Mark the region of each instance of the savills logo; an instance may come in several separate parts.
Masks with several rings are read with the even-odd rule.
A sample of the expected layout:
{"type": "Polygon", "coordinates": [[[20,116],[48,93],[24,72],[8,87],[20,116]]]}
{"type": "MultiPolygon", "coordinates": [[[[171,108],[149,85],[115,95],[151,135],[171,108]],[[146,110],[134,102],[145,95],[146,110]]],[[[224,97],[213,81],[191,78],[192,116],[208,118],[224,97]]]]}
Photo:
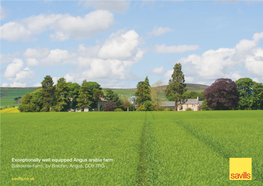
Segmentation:
{"type": "Polygon", "coordinates": [[[252,180],[252,158],[230,158],[229,162],[230,172],[230,180],[252,180]]]}
{"type": "Polygon", "coordinates": [[[248,179],[248,181],[251,177],[251,174],[246,172],[243,172],[243,174],[236,173],[232,173],[231,176],[232,181],[234,179],[243,179],[241,178],[248,179]]]}

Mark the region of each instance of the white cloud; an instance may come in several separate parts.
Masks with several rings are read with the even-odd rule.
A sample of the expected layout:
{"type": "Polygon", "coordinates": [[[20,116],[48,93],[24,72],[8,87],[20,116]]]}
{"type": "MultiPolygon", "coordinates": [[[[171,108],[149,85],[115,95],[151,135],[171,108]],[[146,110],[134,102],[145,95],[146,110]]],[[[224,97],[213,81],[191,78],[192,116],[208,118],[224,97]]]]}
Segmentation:
{"type": "Polygon", "coordinates": [[[71,56],[67,50],[64,50],[57,49],[53,50],[50,50],[49,54],[48,55],[43,61],[45,63],[61,63],[61,62],[71,58],[71,56]]]}
{"type": "Polygon", "coordinates": [[[101,47],[100,45],[92,46],[85,47],[84,45],[80,44],[78,48],[78,52],[80,56],[85,57],[90,57],[92,58],[97,57],[97,54],[101,47]]]}
{"type": "Polygon", "coordinates": [[[108,60],[103,59],[99,59],[93,58],[95,59],[89,59],[89,64],[88,62],[87,68],[84,69],[78,73],[69,73],[65,75],[66,80],[69,81],[73,81],[82,82],[82,80],[86,79],[90,80],[94,80],[98,81],[98,80],[106,82],[109,81],[109,82],[113,81],[128,80],[132,77],[132,74],[130,74],[129,69],[132,65],[136,63],[137,62],[131,61],[123,61],[116,59],[106,59],[108,60]]]}
{"type": "Polygon", "coordinates": [[[74,80],[75,74],[72,75],[72,73],[69,73],[65,75],[64,78],[65,78],[67,82],[73,82],[74,80]]]}
{"type": "Polygon", "coordinates": [[[263,32],[259,33],[255,33],[253,36],[253,40],[256,42],[259,42],[259,39],[260,41],[263,37],[263,32]]]}
{"type": "Polygon", "coordinates": [[[257,48],[257,49],[253,51],[253,55],[249,55],[247,56],[245,61],[245,65],[248,71],[253,74],[263,77],[263,49],[259,48],[257,48]]]}
{"type": "Polygon", "coordinates": [[[23,61],[21,59],[15,58],[17,59],[14,59],[12,63],[8,65],[5,71],[4,76],[6,78],[14,78],[19,71],[23,68],[23,61]]]}
{"type": "Polygon", "coordinates": [[[140,43],[139,39],[139,35],[133,30],[127,32],[122,34],[118,33],[112,34],[108,40],[106,40],[100,49],[98,53],[98,57],[105,59],[120,59],[124,60],[125,59],[140,58],[142,55],[142,51],[139,51],[137,47],[140,43]]]}
{"type": "Polygon", "coordinates": [[[4,77],[8,80],[12,82],[10,85],[12,87],[17,87],[22,86],[20,87],[26,86],[26,82],[29,80],[34,79],[34,72],[29,69],[28,67],[24,68],[23,67],[23,62],[21,59],[15,58],[12,63],[8,65],[4,73],[4,77]]]}
{"type": "Polygon", "coordinates": [[[42,87],[42,84],[38,82],[39,83],[35,83],[34,86],[35,87],[42,87]]]}
{"type": "Polygon", "coordinates": [[[171,46],[167,46],[163,44],[164,45],[155,45],[154,50],[157,53],[181,53],[183,52],[196,50],[200,47],[197,45],[187,45],[171,46]]]}
{"type": "Polygon", "coordinates": [[[0,54],[0,64],[2,64],[9,63],[13,61],[13,59],[15,59],[18,54],[19,53],[15,53],[11,54],[0,54]]]}
{"type": "Polygon", "coordinates": [[[194,80],[194,78],[192,77],[185,77],[185,82],[188,83],[192,83],[194,80]]]}
{"type": "Polygon", "coordinates": [[[242,76],[239,71],[237,71],[235,72],[230,74],[229,77],[231,79],[235,81],[241,78],[242,78],[242,76]]]}
{"type": "Polygon", "coordinates": [[[9,22],[0,27],[1,35],[1,39],[5,39],[10,41],[14,41],[18,40],[27,41],[31,40],[31,36],[39,34],[48,29],[48,27],[55,23],[57,20],[62,18],[63,17],[61,14],[55,15],[56,14],[46,15],[42,14],[37,16],[32,16],[30,17],[17,22],[9,22]]]}
{"type": "Polygon", "coordinates": [[[9,22],[0,27],[1,37],[3,39],[14,41],[18,40],[27,41],[32,40],[31,36],[37,35],[43,32],[48,29],[55,31],[55,34],[51,34],[50,36],[52,40],[57,40],[61,41],[65,40],[69,38],[74,39],[83,39],[92,37],[93,35],[109,29],[114,23],[114,19],[113,14],[107,11],[103,10],[96,10],[98,11],[91,12],[83,17],[78,16],[76,17],[71,16],[68,14],[53,14],[47,15],[43,14],[36,16],[32,16],[21,20],[16,22],[9,22]]]}
{"type": "MultiPolygon", "coordinates": [[[[127,31],[121,30],[110,35],[110,37],[103,42],[97,41],[97,45],[85,47],[84,45],[79,45],[78,50],[74,52],[71,52],[67,50],[42,48],[29,48],[24,52],[23,56],[28,66],[51,66],[61,66],[66,64],[70,66],[71,70],[64,76],[67,81],[82,83],[81,82],[85,79],[92,81],[98,81],[102,82],[106,85],[117,86],[124,86],[129,84],[124,82],[133,81],[136,77],[129,71],[132,66],[143,58],[144,51],[139,46],[141,43],[141,39],[137,33],[133,30],[127,31]]],[[[20,59],[21,63],[15,64],[10,65],[6,71],[6,77],[10,76],[10,81],[23,83],[25,79],[32,79],[33,75],[33,72],[29,70],[23,69],[23,63],[20,59]],[[9,69],[14,65],[18,70],[9,69]],[[10,75],[9,71],[14,73],[10,75]]],[[[54,83],[57,83],[57,77],[53,77],[54,83]]]]}
{"type": "Polygon", "coordinates": [[[104,31],[108,30],[113,24],[114,22],[113,14],[107,11],[103,10],[98,10],[88,14],[83,18],[82,18],[78,16],[76,17],[68,16],[63,19],[58,20],[57,24],[55,26],[55,30],[63,34],[63,38],[67,37],[67,36],[74,39],[80,39],[89,38],[95,34],[104,31]]]}
{"type": "Polygon", "coordinates": [[[63,41],[69,39],[69,36],[66,34],[65,33],[56,31],[55,34],[51,34],[50,37],[53,41],[63,41]]]}
{"type": "Polygon", "coordinates": [[[8,83],[3,83],[1,87],[8,87],[8,83]]]}
{"type": "Polygon", "coordinates": [[[113,1],[109,0],[99,1],[90,0],[82,1],[83,4],[84,2],[85,7],[90,8],[88,7],[92,7],[96,9],[112,11],[120,13],[124,13],[129,7],[129,2],[128,2],[124,0],[117,0],[113,1]]]}
{"type": "Polygon", "coordinates": [[[52,77],[52,79],[54,83],[54,85],[56,85],[58,80],[59,80],[59,77],[52,77]]]}
{"type": "Polygon", "coordinates": [[[259,79],[257,78],[253,78],[253,81],[258,82],[259,82],[259,79]]]}
{"type": "MultiPolygon", "coordinates": [[[[220,48],[216,50],[209,50],[200,55],[193,54],[186,57],[178,60],[177,63],[180,62],[182,65],[184,74],[188,77],[194,78],[195,82],[204,82],[207,84],[211,84],[215,79],[220,78],[230,78],[236,80],[242,77],[246,74],[245,70],[250,73],[252,78],[256,78],[263,79],[263,49],[258,47],[258,43],[263,37],[263,32],[254,34],[253,40],[241,40],[235,47],[231,48],[220,48]]],[[[170,72],[165,73],[169,74],[170,72]]]]}
{"type": "Polygon", "coordinates": [[[17,73],[15,78],[14,81],[26,82],[27,80],[34,79],[35,76],[33,71],[32,71],[28,68],[23,69],[25,70],[20,71],[17,73]]]}
{"type": "MultiPolygon", "coordinates": [[[[235,49],[235,53],[233,57],[234,60],[244,60],[245,59],[247,55],[252,55],[253,51],[257,46],[259,43],[260,39],[262,39],[263,37],[263,32],[259,33],[255,33],[253,36],[253,40],[242,40],[236,45],[234,49],[235,49]]],[[[243,62],[245,61],[241,61],[243,62]]]]}
{"type": "Polygon", "coordinates": [[[27,65],[32,66],[36,66],[40,65],[41,61],[41,59],[42,59],[46,58],[49,54],[50,53],[49,49],[33,49],[29,48],[25,51],[24,56],[25,60],[26,58],[27,65]]]}
{"type": "Polygon", "coordinates": [[[156,27],[151,31],[150,36],[155,36],[156,37],[164,34],[170,32],[174,31],[175,30],[168,28],[170,27],[156,27]]]}
{"type": "Polygon", "coordinates": [[[24,56],[28,66],[37,66],[56,65],[73,64],[81,68],[86,67],[90,67],[90,65],[94,65],[92,61],[99,61],[96,59],[104,59],[104,61],[111,60],[115,60],[125,61],[125,63],[135,63],[143,58],[144,51],[137,47],[140,43],[140,39],[138,34],[133,30],[124,33],[123,31],[112,34],[109,39],[108,39],[103,43],[96,46],[85,47],[84,45],[79,45],[77,53],[72,53],[66,50],[62,50],[58,49],[50,50],[46,48],[29,48],[25,51],[24,56]]]}
{"type": "MultiPolygon", "coordinates": [[[[107,86],[113,86],[120,85],[120,81],[131,81],[136,77],[128,71],[131,67],[140,60],[142,59],[144,53],[138,46],[140,43],[140,39],[138,34],[133,30],[125,32],[123,30],[113,34],[103,43],[98,42],[98,46],[86,47],[83,45],[79,45],[77,56],[75,61],[74,59],[74,65],[81,67],[78,73],[74,73],[72,72],[68,73],[64,76],[67,81],[72,81],[81,82],[85,79],[99,81],[103,84],[107,86]]],[[[127,86],[127,83],[121,86],[127,86]]]]}
{"type": "Polygon", "coordinates": [[[235,52],[234,49],[222,48],[221,48],[217,50],[210,50],[205,52],[201,55],[202,56],[193,54],[185,58],[180,58],[182,59],[178,60],[182,65],[184,74],[188,76],[189,77],[195,77],[196,80],[204,80],[207,82],[209,82],[216,79],[221,77],[225,77],[227,75],[231,72],[233,68],[237,67],[239,63],[238,61],[233,61],[231,57],[233,56],[235,52]]]}
{"type": "Polygon", "coordinates": [[[160,67],[155,68],[151,71],[153,74],[160,75],[164,73],[164,67],[162,66],[160,67]]]}
{"type": "Polygon", "coordinates": [[[50,50],[46,48],[40,48],[36,49],[28,48],[24,54],[24,57],[26,61],[28,66],[36,66],[55,65],[62,65],[70,62],[73,57],[75,57],[75,54],[71,54],[66,50],[62,50],[58,49],[50,50]]]}
{"type": "Polygon", "coordinates": [[[165,74],[165,78],[168,79],[170,79],[173,72],[173,70],[168,70],[165,74]]]}
{"type": "MultiPolygon", "coordinates": [[[[136,63],[143,58],[144,51],[139,48],[141,41],[140,37],[134,30],[126,31],[121,30],[113,34],[103,42],[96,42],[98,45],[85,47],[84,45],[79,45],[78,50],[74,52],[71,52],[67,50],[55,49],[51,50],[46,48],[28,48],[23,55],[28,66],[54,66],[69,65],[71,70],[64,76],[67,81],[81,83],[85,79],[92,81],[98,81],[107,86],[109,85],[113,86],[120,85],[124,86],[129,84],[127,83],[122,83],[132,81],[137,77],[130,72],[130,68],[136,63]]],[[[56,83],[57,79],[53,79],[56,83]]]]}
{"type": "Polygon", "coordinates": [[[77,54],[68,52],[67,50],[53,49],[55,50],[43,49],[39,48],[35,49],[30,48],[25,51],[24,55],[29,65],[40,65],[40,62],[45,62],[49,61],[53,63],[58,63],[65,60],[70,58],[79,56],[78,59],[80,61],[85,58],[86,62],[93,58],[109,59],[132,60],[139,60],[143,57],[144,51],[138,48],[140,41],[139,35],[133,30],[132,30],[125,33],[119,32],[111,35],[109,39],[108,39],[103,43],[99,45],[87,47],[83,45],[79,45],[78,52],[77,54]]]}
{"type": "Polygon", "coordinates": [[[9,85],[12,87],[26,87],[26,83],[14,82],[9,85]]]}
{"type": "Polygon", "coordinates": [[[236,46],[235,48],[236,50],[241,52],[248,51],[256,47],[257,46],[257,42],[256,42],[253,40],[241,40],[236,46]]]}

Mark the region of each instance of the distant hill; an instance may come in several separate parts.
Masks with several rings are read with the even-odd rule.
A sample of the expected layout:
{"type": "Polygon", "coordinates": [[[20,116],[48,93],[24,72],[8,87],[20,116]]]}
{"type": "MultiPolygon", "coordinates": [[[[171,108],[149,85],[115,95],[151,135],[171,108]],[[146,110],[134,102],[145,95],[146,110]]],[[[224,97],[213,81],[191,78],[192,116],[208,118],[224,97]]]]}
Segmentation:
{"type": "MultiPolygon", "coordinates": [[[[186,87],[188,88],[187,92],[188,91],[203,92],[205,89],[209,87],[210,86],[198,84],[186,84],[186,87]]],[[[162,88],[164,91],[167,85],[163,85],[162,88]]]]}
{"type": "MultiPolygon", "coordinates": [[[[196,84],[190,84],[186,83],[188,90],[188,91],[192,91],[201,92],[205,90],[205,89],[209,87],[208,85],[196,84]]],[[[121,91],[119,90],[126,91],[135,91],[138,89],[134,88],[111,88],[109,89],[116,90],[121,91]]],[[[162,88],[165,89],[167,85],[163,85],[162,88]]],[[[102,88],[103,90],[108,88],[102,88]]]]}
{"type": "MultiPolygon", "coordinates": [[[[135,88],[111,88],[113,91],[117,93],[121,96],[129,97],[131,93],[133,96],[134,94],[137,89],[135,88]]],[[[202,92],[207,88],[210,86],[198,84],[186,84],[188,89],[188,91],[202,92]]],[[[165,89],[167,85],[163,85],[162,87],[161,85],[163,92],[162,90],[161,97],[165,100],[166,100],[165,93],[164,95],[165,89]]],[[[107,88],[103,88],[104,91],[107,88]]]]}
{"type": "Polygon", "coordinates": [[[203,92],[203,91],[209,87],[208,85],[196,84],[187,84],[188,90],[189,91],[203,92]]]}
{"type": "MultiPolygon", "coordinates": [[[[0,90],[0,94],[1,98],[0,99],[1,107],[4,106],[9,106],[13,105],[17,106],[20,104],[16,102],[15,103],[14,98],[19,97],[23,97],[26,93],[30,93],[36,90],[42,88],[40,87],[1,87],[0,90]]],[[[122,97],[130,97],[131,93],[133,96],[137,88],[111,88],[111,89],[122,97]]],[[[188,91],[192,91],[201,92],[210,86],[198,84],[186,84],[188,89],[188,91]]],[[[165,101],[166,99],[164,92],[167,85],[163,85],[162,87],[161,85],[163,92],[162,90],[161,96],[165,101]]],[[[107,88],[101,88],[104,90],[107,88]]]]}

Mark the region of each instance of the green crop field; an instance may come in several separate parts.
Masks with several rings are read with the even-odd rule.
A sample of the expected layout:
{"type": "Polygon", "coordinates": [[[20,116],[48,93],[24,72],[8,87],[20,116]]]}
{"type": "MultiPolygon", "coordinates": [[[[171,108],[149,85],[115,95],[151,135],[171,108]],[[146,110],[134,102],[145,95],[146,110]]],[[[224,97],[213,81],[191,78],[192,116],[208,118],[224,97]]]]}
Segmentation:
{"type": "Polygon", "coordinates": [[[30,87],[28,88],[1,88],[0,92],[1,92],[0,104],[2,108],[4,106],[9,106],[13,105],[17,106],[21,103],[19,103],[13,100],[18,97],[23,97],[26,93],[30,93],[36,90],[38,88],[30,87]]]}
{"type": "Polygon", "coordinates": [[[205,185],[209,186],[248,185],[259,186],[263,185],[263,160],[262,156],[263,148],[263,111],[204,111],[202,112],[99,112],[77,113],[1,113],[1,185],[126,185],[205,185]],[[229,181],[229,158],[252,158],[252,181],[229,181]],[[19,159],[49,159],[53,160],[60,159],[72,159],[72,162],[42,162],[38,163],[28,162],[12,162],[12,158],[19,159]],[[17,165],[31,165],[31,168],[12,168],[12,164],[17,165]],[[74,158],[79,159],[87,159],[88,162],[74,162],[74,158]],[[90,159],[102,159],[102,162],[89,162],[90,159]],[[15,179],[27,178],[35,180],[11,180],[15,179]]]}

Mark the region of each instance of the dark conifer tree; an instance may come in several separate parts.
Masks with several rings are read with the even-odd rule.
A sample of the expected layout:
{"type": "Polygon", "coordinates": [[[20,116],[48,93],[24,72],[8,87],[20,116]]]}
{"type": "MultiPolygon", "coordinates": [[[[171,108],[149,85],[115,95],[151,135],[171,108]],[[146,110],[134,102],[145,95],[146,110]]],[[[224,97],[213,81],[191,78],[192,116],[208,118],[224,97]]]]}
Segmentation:
{"type": "Polygon", "coordinates": [[[178,103],[179,105],[183,105],[187,100],[187,99],[184,94],[187,90],[185,82],[184,75],[182,71],[182,66],[180,63],[176,63],[173,69],[174,69],[173,73],[171,77],[172,77],[169,81],[169,83],[165,90],[165,94],[167,98],[172,98],[175,102],[175,111],[177,111],[178,107],[178,103]]]}
{"type": "Polygon", "coordinates": [[[138,83],[137,87],[137,91],[135,92],[135,96],[137,96],[136,101],[139,105],[140,105],[147,101],[151,101],[151,89],[148,78],[146,75],[145,81],[142,81],[138,83]]]}
{"type": "Polygon", "coordinates": [[[57,101],[56,105],[56,109],[60,112],[61,110],[64,111],[65,111],[67,103],[67,97],[68,91],[69,87],[68,89],[68,84],[66,82],[65,78],[60,78],[57,83],[56,88],[56,101],[57,101]]]}
{"type": "Polygon", "coordinates": [[[47,75],[42,82],[42,88],[43,104],[43,108],[41,110],[42,112],[46,112],[50,111],[51,107],[52,106],[53,106],[55,91],[54,83],[51,77],[52,76],[47,75]]]}

